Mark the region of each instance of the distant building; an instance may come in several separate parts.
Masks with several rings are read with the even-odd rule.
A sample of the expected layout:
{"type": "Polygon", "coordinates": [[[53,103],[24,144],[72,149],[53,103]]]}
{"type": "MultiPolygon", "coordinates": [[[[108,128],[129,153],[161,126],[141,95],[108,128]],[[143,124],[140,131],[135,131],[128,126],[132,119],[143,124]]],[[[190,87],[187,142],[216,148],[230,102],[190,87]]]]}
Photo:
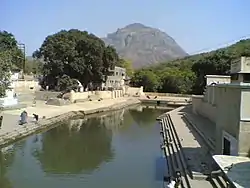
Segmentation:
{"type": "Polygon", "coordinates": [[[126,77],[127,79],[126,73],[126,69],[121,67],[115,66],[113,70],[110,70],[111,75],[109,76],[107,76],[106,82],[102,84],[102,88],[105,89],[120,89],[125,85],[126,77]]]}

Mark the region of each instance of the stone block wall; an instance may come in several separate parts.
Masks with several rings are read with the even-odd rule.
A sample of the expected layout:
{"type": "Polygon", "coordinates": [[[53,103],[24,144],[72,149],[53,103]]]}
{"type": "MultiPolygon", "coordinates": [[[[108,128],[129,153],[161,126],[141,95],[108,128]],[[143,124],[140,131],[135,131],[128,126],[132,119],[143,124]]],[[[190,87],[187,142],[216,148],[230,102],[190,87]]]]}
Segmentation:
{"type": "Polygon", "coordinates": [[[124,91],[122,90],[116,90],[112,91],[96,91],[90,92],[92,91],[86,92],[77,92],[71,91],[70,94],[69,98],[72,103],[78,100],[87,100],[88,98],[92,98],[101,99],[99,98],[106,99],[110,99],[119,98],[124,96],[124,91]]]}
{"type": "Polygon", "coordinates": [[[59,92],[44,91],[37,91],[36,90],[35,95],[36,100],[39,100],[46,101],[51,98],[57,98],[57,96],[61,93],[59,92]]]}
{"type": "Polygon", "coordinates": [[[39,83],[38,81],[32,80],[15,80],[17,81],[13,81],[11,85],[15,90],[15,91],[24,90],[29,90],[30,88],[34,88],[35,90],[39,88],[40,88],[39,83]]]}

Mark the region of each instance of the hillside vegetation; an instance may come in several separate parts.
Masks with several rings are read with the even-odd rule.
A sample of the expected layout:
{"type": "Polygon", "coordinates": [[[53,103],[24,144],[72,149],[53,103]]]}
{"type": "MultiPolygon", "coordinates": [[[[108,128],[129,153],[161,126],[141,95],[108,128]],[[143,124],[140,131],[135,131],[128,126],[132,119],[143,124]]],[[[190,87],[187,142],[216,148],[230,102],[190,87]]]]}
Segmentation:
{"type": "Polygon", "coordinates": [[[242,40],[228,47],[205,53],[189,56],[184,58],[171,61],[163,62],[153,66],[135,71],[130,83],[134,86],[144,86],[144,90],[149,92],[183,93],[181,94],[202,94],[205,85],[205,81],[204,76],[210,74],[228,75],[230,70],[230,66],[232,61],[243,56],[250,56],[250,39],[245,39],[247,40],[242,40]]]}

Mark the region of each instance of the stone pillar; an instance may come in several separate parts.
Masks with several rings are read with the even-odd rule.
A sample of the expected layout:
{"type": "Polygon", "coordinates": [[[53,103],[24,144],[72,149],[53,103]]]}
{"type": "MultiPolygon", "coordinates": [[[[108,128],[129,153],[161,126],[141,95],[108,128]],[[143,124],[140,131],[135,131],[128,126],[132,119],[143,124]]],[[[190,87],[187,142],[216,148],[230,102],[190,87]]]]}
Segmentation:
{"type": "Polygon", "coordinates": [[[73,103],[75,99],[74,100],[74,96],[75,92],[72,90],[71,89],[69,98],[71,103],[73,103]]]}

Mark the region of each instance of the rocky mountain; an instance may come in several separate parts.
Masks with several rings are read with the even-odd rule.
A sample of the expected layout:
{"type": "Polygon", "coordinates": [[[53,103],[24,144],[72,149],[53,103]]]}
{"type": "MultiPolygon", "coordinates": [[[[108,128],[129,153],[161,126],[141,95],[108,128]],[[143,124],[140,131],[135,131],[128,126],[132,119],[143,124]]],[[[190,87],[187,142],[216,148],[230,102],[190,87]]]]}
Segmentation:
{"type": "Polygon", "coordinates": [[[125,26],[124,28],[120,29],[113,33],[107,35],[107,37],[103,39],[106,44],[114,46],[121,57],[131,60],[134,68],[138,68],[153,64],[160,62],[177,58],[183,57],[188,55],[175,41],[174,39],[167,34],[163,32],[158,29],[149,27],[139,23],[135,23],[125,26]]]}

